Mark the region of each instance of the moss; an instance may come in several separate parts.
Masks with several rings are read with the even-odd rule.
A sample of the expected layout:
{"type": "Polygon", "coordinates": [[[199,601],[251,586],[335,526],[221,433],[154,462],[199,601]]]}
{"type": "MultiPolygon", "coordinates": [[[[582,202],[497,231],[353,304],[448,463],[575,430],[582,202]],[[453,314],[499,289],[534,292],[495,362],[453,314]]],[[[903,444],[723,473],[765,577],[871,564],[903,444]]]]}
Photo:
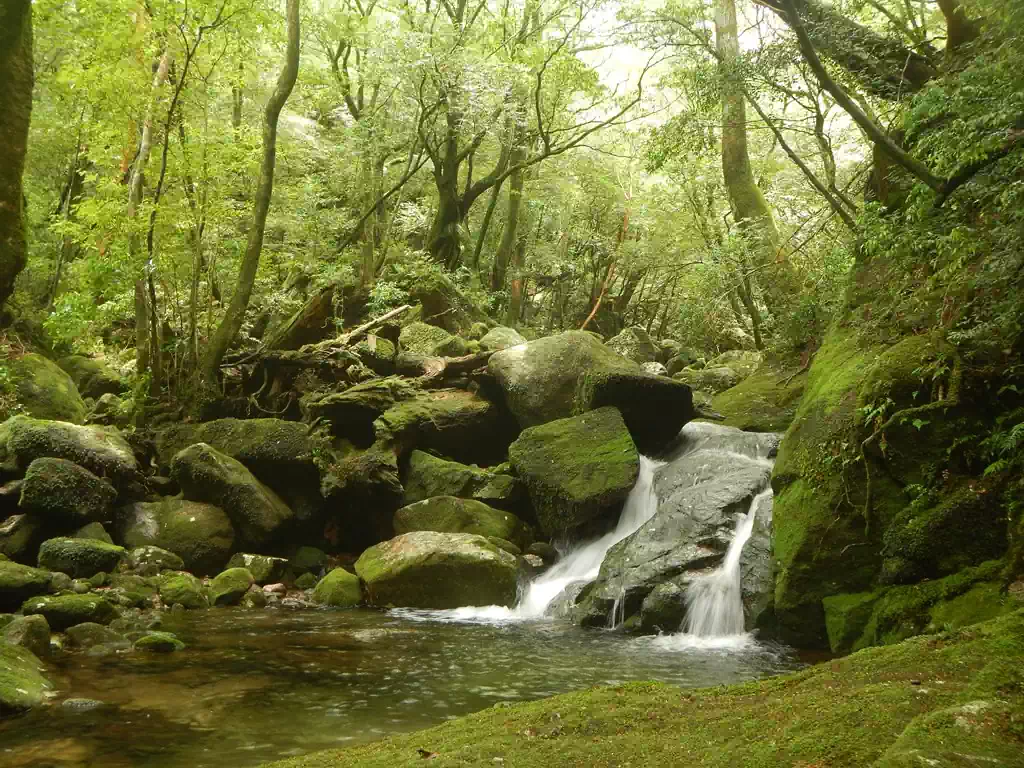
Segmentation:
{"type": "Polygon", "coordinates": [[[0,717],[20,713],[39,705],[43,702],[50,687],[50,683],[43,675],[43,665],[37,657],[25,648],[0,641],[0,717]]]}
{"type": "Polygon", "coordinates": [[[505,474],[439,458],[422,451],[414,450],[410,454],[402,479],[407,504],[438,496],[456,496],[460,498],[474,499],[483,503],[515,510],[525,499],[525,493],[521,484],[512,476],[505,474]]]}
{"type": "Polygon", "coordinates": [[[762,364],[757,370],[737,385],[715,396],[712,401],[712,409],[726,418],[720,423],[747,431],[766,432],[784,432],[793,421],[805,386],[807,375],[783,368],[762,364]]]}
{"type": "Polygon", "coordinates": [[[80,355],[70,355],[59,360],[58,364],[71,378],[82,396],[97,399],[106,394],[118,395],[124,388],[121,378],[113,369],[100,360],[80,355]]]}
{"type": "Polygon", "coordinates": [[[420,501],[402,508],[395,513],[394,528],[396,534],[418,531],[431,531],[455,533],[469,533],[490,537],[497,537],[515,542],[526,547],[533,539],[527,526],[515,515],[509,512],[495,509],[477,501],[449,496],[439,496],[420,501]]]}
{"type": "Polygon", "coordinates": [[[158,502],[134,504],[124,509],[121,539],[130,549],[150,545],[170,551],[182,558],[185,569],[202,576],[218,572],[228,559],[235,541],[234,528],[223,510],[213,505],[173,498],[168,498],[158,502]]]}
{"type": "Polygon", "coordinates": [[[118,494],[114,487],[87,470],[66,459],[40,458],[33,461],[28,467],[21,490],[20,506],[25,512],[46,518],[53,523],[72,521],[81,524],[102,519],[118,494]]]}
{"type": "Polygon", "coordinates": [[[362,602],[362,595],[359,577],[342,568],[335,568],[316,584],[313,595],[314,602],[331,607],[352,607],[358,605],[362,602]]]}
{"type": "Polygon", "coordinates": [[[402,328],[399,340],[401,350],[423,355],[437,355],[458,356],[458,354],[450,354],[458,351],[459,346],[457,340],[462,342],[462,353],[464,353],[464,342],[442,328],[422,322],[413,322],[402,328]]]}
{"type": "Polygon", "coordinates": [[[42,615],[54,631],[63,631],[72,626],[87,622],[102,624],[108,624],[117,617],[117,612],[113,605],[105,599],[94,595],[71,595],[48,596],[32,598],[23,604],[22,611],[25,615],[42,615]]]}
{"type": "Polygon", "coordinates": [[[624,421],[616,408],[606,407],[578,416],[554,421],[525,430],[509,449],[509,458],[516,472],[526,484],[538,521],[546,534],[553,536],[575,531],[616,515],[636,481],[639,471],[639,455],[624,421]]]}
{"type": "Polygon", "coordinates": [[[26,599],[47,592],[51,583],[51,574],[47,571],[0,559],[0,610],[16,610],[26,599]]]}
{"type": "Polygon", "coordinates": [[[302,574],[293,582],[296,589],[307,590],[315,588],[319,582],[319,578],[312,573],[307,572],[302,574]]]}
{"type": "Polygon", "coordinates": [[[45,618],[40,615],[19,616],[4,627],[0,636],[6,642],[26,648],[38,657],[43,658],[50,654],[50,628],[45,618]]]}
{"type": "Polygon", "coordinates": [[[72,378],[56,364],[35,353],[30,353],[9,360],[8,365],[17,393],[18,399],[27,415],[42,419],[50,419],[78,424],[83,422],[88,410],[72,378]]]}
{"type": "Polygon", "coordinates": [[[187,646],[173,634],[168,632],[148,632],[133,643],[134,650],[161,653],[167,653],[184,650],[187,646]]]}
{"type": "Polygon", "coordinates": [[[882,596],[880,592],[861,593],[833,595],[825,598],[823,604],[830,648],[833,653],[847,653],[857,644],[871,617],[877,603],[882,596]]]}
{"type": "Polygon", "coordinates": [[[164,603],[169,606],[179,604],[188,609],[199,609],[209,607],[209,601],[199,580],[190,574],[184,573],[179,573],[166,576],[159,588],[159,594],[164,603]]]}
{"type": "Polygon", "coordinates": [[[235,605],[239,603],[247,591],[255,582],[253,574],[245,568],[229,568],[216,576],[209,585],[209,593],[214,605],[235,605]]]}
{"type": "Polygon", "coordinates": [[[288,559],[288,570],[295,574],[312,573],[318,575],[322,573],[327,564],[328,558],[327,554],[318,548],[309,546],[302,546],[288,559]]]}
{"type": "Polygon", "coordinates": [[[114,571],[126,554],[126,550],[122,547],[91,539],[55,538],[42,542],[39,553],[39,566],[52,571],[59,571],[67,574],[73,578],[88,578],[100,572],[114,571]]]}
{"type": "Polygon", "coordinates": [[[228,569],[246,569],[252,576],[256,583],[263,585],[280,581],[284,577],[285,568],[288,563],[284,558],[275,557],[264,555],[244,553],[235,553],[228,562],[228,569]]]}
{"type": "Polygon", "coordinates": [[[896,646],[865,651],[788,675],[757,682],[690,691],[655,683],[640,683],[592,689],[527,703],[487,710],[426,730],[347,749],[327,751],[274,763],[267,768],[398,768],[423,764],[419,749],[437,753],[439,766],[513,765],[517,768],[698,765],[707,768],[774,768],[778,766],[857,768],[874,765],[895,746],[914,736],[916,749],[938,749],[948,742],[949,731],[930,732],[918,718],[980,699],[1003,700],[1013,718],[1005,715],[992,727],[976,732],[989,737],[986,753],[1008,755],[1006,765],[1019,765],[1019,735],[1011,728],[1022,712],[1021,688],[1007,688],[1008,671],[977,683],[980,674],[998,664],[1009,670],[1024,654],[1024,611],[962,632],[912,640],[896,646]]]}

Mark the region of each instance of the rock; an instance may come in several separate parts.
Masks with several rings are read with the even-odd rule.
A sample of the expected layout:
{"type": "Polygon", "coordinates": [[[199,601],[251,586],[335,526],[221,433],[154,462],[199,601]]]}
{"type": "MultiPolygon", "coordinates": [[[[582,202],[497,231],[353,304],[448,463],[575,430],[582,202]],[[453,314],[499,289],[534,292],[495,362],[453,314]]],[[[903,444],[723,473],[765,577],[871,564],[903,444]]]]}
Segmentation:
{"type": "Polygon", "coordinates": [[[311,573],[318,576],[323,573],[328,561],[328,555],[317,547],[303,546],[298,549],[287,562],[287,569],[292,573],[298,575],[311,573]]]}
{"type": "Polygon", "coordinates": [[[86,404],[70,376],[55,363],[34,352],[23,355],[8,357],[6,363],[17,394],[18,401],[29,416],[41,419],[50,419],[78,424],[83,423],[87,412],[86,404]]]}
{"type": "Polygon", "coordinates": [[[466,338],[472,341],[478,341],[486,335],[489,329],[487,322],[473,322],[469,330],[466,334],[466,338]]]}
{"type": "Polygon", "coordinates": [[[548,536],[591,533],[614,521],[639,474],[639,455],[618,409],[606,407],[581,415],[526,429],[509,449],[509,458],[517,474],[526,485],[540,526],[548,536]]]}
{"type": "Polygon", "coordinates": [[[737,385],[742,378],[733,368],[725,366],[711,366],[698,370],[689,367],[673,375],[673,380],[681,382],[697,390],[705,391],[713,394],[725,391],[737,385]]]}
{"type": "Polygon", "coordinates": [[[375,436],[378,442],[392,447],[399,456],[415,448],[435,451],[458,461],[496,462],[504,459],[507,447],[515,437],[517,430],[515,423],[501,407],[473,393],[459,389],[436,389],[418,392],[412,399],[398,403],[383,413],[373,424],[375,436]]]}
{"type": "Polygon", "coordinates": [[[295,588],[303,591],[315,588],[319,581],[319,578],[312,573],[307,572],[299,576],[294,583],[295,588]]]}
{"type": "Polygon", "coordinates": [[[122,380],[115,370],[100,360],[80,355],[70,355],[59,360],[58,364],[72,379],[82,397],[98,399],[107,394],[118,395],[123,389],[122,380]]]}
{"type": "Polygon", "coordinates": [[[375,445],[367,451],[353,450],[332,462],[323,475],[322,493],[336,509],[339,523],[338,539],[344,542],[346,547],[358,550],[392,536],[392,515],[402,504],[403,490],[399,477],[398,461],[394,451],[384,446],[375,445]]]}
{"type": "Polygon", "coordinates": [[[48,421],[21,416],[15,416],[0,425],[0,462],[23,472],[36,459],[46,457],[66,459],[75,463],[119,488],[138,479],[137,464],[133,450],[116,431],[94,426],[83,426],[57,421],[48,421]]]}
{"type": "Polygon", "coordinates": [[[269,601],[267,593],[262,592],[257,585],[256,587],[252,588],[244,595],[240,604],[243,608],[250,609],[258,609],[266,607],[269,601]]]}
{"type": "Polygon", "coordinates": [[[303,413],[310,422],[322,420],[330,424],[332,434],[350,439],[358,445],[366,448],[374,442],[373,422],[386,411],[400,402],[413,398],[420,389],[399,375],[359,383],[342,392],[335,392],[303,401],[303,413]]]}
{"type": "Polygon", "coordinates": [[[114,544],[113,540],[107,532],[103,525],[98,522],[93,522],[85,525],[73,532],[71,538],[89,539],[103,542],[109,544],[114,544]]]}
{"type": "Polygon", "coordinates": [[[0,717],[21,713],[40,705],[44,700],[51,686],[49,682],[43,675],[43,664],[32,652],[25,648],[0,641],[0,717]]]}
{"type": "Polygon", "coordinates": [[[179,573],[165,577],[159,588],[159,594],[163,602],[168,606],[179,604],[188,609],[199,609],[209,607],[209,602],[199,579],[187,573],[179,573]]]}
{"type": "Polygon", "coordinates": [[[639,366],[612,351],[587,332],[569,331],[495,353],[488,362],[488,369],[496,378],[504,393],[507,405],[523,429],[606,406],[618,407],[640,451],[655,453],[673,439],[684,424],[695,416],[690,389],[679,382],[643,373],[639,366]]]}
{"type": "Polygon", "coordinates": [[[173,553],[184,561],[184,569],[199,575],[210,575],[222,569],[231,553],[235,538],[234,528],[223,510],[210,504],[169,497],[158,502],[142,502],[133,504],[123,509],[120,516],[122,521],[120,539],[128,547],[154,546],[173,553]]]}
{"type": "Polygon", "coordinates": [[[355,564],[356,573],[365,584],[368,603],[381,606],[390,605],[431,609],[446,609],[469,605],[513,604],[516,596],[518,569],[516,558],[494,546],[483,537],[470,534],[419,531],[398,536],[364,551],[355,564]]]}
{"type": "Polygon", "coordinates": [[[274,584],[268,584],[263,586],[263,590],[265,594],[274,594],[284,596],[287,592],[287,588],[285,584],[281,583],[276,583],[274,584]]]}
{"type": "Polygon", "coordinates": [[[757,351],[739,350],[729,350],[707,361],[707,367],[725,366],[730,368],[739,376],[741,380],[754,373],[763,361],[763,354],[757,351]]]}
{"type": "Polygon", "coordinates": [[[95,710],[105,706],[104,702],[98,700],[85,698],[70,698],[65,700],[61,704],[61,708],[67,711],[74,712],[87,712],[95,710]]]}
{"type": "Polygon", "coordinates": [[[168,632],[148,632],[133,643],[133,648],[138,651],[143,651],[161,653],[168,653],[183,650],[187,647],[185,644],[173,634],[168,632]]]}
{"type": "Polygon", "coordinates": [[[133,399],[123,400],[115,394],[107,393],[98,398],[87,419],[90,424],[95,424],[125,428],[130,425],[134,403],[133,399]]]}
{"type": "Polygon", "coordinates": [[[108,572],[114,570],[126,554],[126,550],[122,547],[91,539],[55,538],[43,542],[39,551],[39,564],[41,568],[65,573],[74,578],[87,578],[104,571],[108,572]]]}
{"type": "Polygon", "coordinates": [[[323,501],[319,494],[320,476],[315,457],[324,447],[306,424],[269,418],[261,419],[241,419],[228,418],[196,424],[177,424],[159,433],[156,440],[158,461],[162,468],[169,469],[175,457],[181,450],[198,443],[205,443],[221,453],[242,463],[259,481],[272,489],[295,513],[299,521],[316,519],[322,511],[323,501]]]}
{"type": "Polygon", "coordinates": [[[685,590],[672,580],[657,584],[644,598],[640,610],[640,627],[643,632],[652,633],[671,633],[679,630],[686,615],[685,590]]]}
{"type": "Polygon", "coordinates": [[[0,523],[0,554],[20,563],[33,563],[37,561],[38,549],[46,534],[46,524],[37,518],[27,515],[21,514],[11,516],[0,523]]]}
{"type": "Polygon", "coordinates": [[[417,531],[431,531],[453,533],[467,533],[504,539],[526,546],[532,539],[529,529],[514,513],[495,509],[473,499],[460,499],[453,496],[438,496],[413,503],[398,510],[394,517],[394,530],[397,535],[417,531]]]}
{"type": "Polygon", "coordinates": [[[659,348],[653,341],[645,329],[639,326],[634,326],[625,329],[607,342],[606,346],[622,356],[638,364],[642,364],[656,362],[660,352],[659,348]]]}
{"type": "Polygon", "coordinates": [[[486,333],[483,337],[479,339],[481,351],[497,351],[524,344],[528,341],[514,329],[502,326],[497,326],[486,333]]]}
{"type": "Polygon", "coordinates": [[[525,490],[520,482],[510,475],[486,470],[435,457],[422,451],[415,450],[410,453],[402,481],[405,490],[404,499],[407,504],[438,496],[453,496],[480,501],[492,506],[515,511],[520,510],[526,500],[525,490]]]}
{"type": "Polygon", "coordinates": [[[133,570],[143,570],[152,575],[162,570],[180,571],[185,569],[185,564],[183,559],[175,553],[152,545],[146,545],[131,550],[128,554],[128,563],[133,570]]]}
{"type": "Polygon", "coordinates": [[[486,537],[488,541],[500,549],[519,558],[522,554],[522,549],[516,544],[506,539],[496,536],[490,535],[486,537]]]}
{"type": "Polygon", "coordinates": [[[210,585],[210,593],[214,605],[237,605],[255,582],[254,575],[244,568],[229,568],[214,578],[210,585]]]}
{"type": "Polygon", "coordinates": [[[529,578],[534,578],[547,569],[547,565],[541,556],[532,554],[525,554],[521,556],[520,561],[524,571],[529,578]]]}
{"type": "Polygon", "coordinates": [[[31,598],[22,605],[22,612],[26,615],[42,615],[52,630],[60,632],[78,624],[89,622],[100,624],[108,624],[117,617],[117,611],[109,601],[95,595],[57,595],[31,598]]]}
{"type": "Polygon", "coordinates": [[[107,626],[92,622],[84,622],[68,628],[66,632],[69,643],[73,648],[86,649],[100,645],[110,645],[123,644],[127,647],[128,641],[122,634],[107,626]]]}
{"type": "Polygon", "coordinates": [[[332,570],[316,585],[313,594],[313,601],[319,604],[334,607],[351,607],[359,605],[362,601],[362,595],[359,577],[339,567],[332,570]]]}
{"type": "Polygon", "coordinates": [[[684,369],[694,365],[697,362],[698,356],[693,350],[683,349],[667,360],[665,364],[668,375],[673,376],[684,369]]]}
{"type": "Polygon", "coordinates": [[[88,522],[101,522],[116,498],[117,493],[113,486],[87,470],[68,460],[55,458],[40,458],[32,461],[27,470],[21,492],[20,507],[24,512],[48,520],[52,526],[70,523],[80,526],[88,522]]]}
{"type": "Polygon", "coordinates": [[[683,345],[675,339],[667,338],[655,342],[659,351],[657,361],[666,364],[670,360],[683,352],[683,345]]]}
{"type": "Polygon", "coordinates": [[[650,362],[648,363],[644,363],[641,367],[645,374],[658,376],[667,376],[668,372],[665,366],[658,362],[650,362]]]}
{"type": "Polygon", "coordinates": [[[385,376],[393,374],[397,352],[395,345],[388,339],[370,333],[354,347],[354,351],[365,365],[377,374],[385,376]]]}
{"type": "Polygon", "coordinates": [[[16,617],[4,628],[2,634],[2,641],[25,648],[38,657],[44,658],[50,654],[50,629],[45,617],[38,615],[16,617]]]}
{"type": "Polygon", "coordinates": [[[171,466],[171,475],[179,484],[186,499],[213,504],[223,509],[232,523],[238,538],[237,543],[258,549],[268,545],[280,547],[285,543],[288,525],[292,522],[293,512],[277,494],[257,480],[244,465],[204,443],[191,446],[176,454],[171,466]]]}
{"type": "Polygon", "coordinates": [[[10,561],[0,561],[0,610],[15,610],[26,600],[37,595],[44,594],[50,589],[51,579],[51,574],[44,570],[30,567],[10,561]]]}
{"type": "Polygon", "coordinates": [[[287,559],[265,555],[242,553],[235,553],[228,562],[228,569],[245,569],[250,573],[257,584],[266,584],[280,580],[284,574],[285,567],[288,563],[287,559]]]}
{"type": "Polygon", "coordinates": [[[465,354],[465,341],[442,328],[422,322],[414,322],[402,328],[399,340],[400,350],[429,356],[433,355],[455,357],[465,354]]]}
{"type": "Polygon", "coordinates": [[[667,464],[656,471],[653,484],[658,501],[655,515],[635,532],[609,549],[596,580],[582,592],[574,613],[580,624],[605,626],[614,603],[618,601],[624,619],[638,616],[642,628],[652,632],[654,625],[669,633],[679,626],[665,626],[683,615],[665,605],[668,595],[686,591],[692,581],[718,567],[733,538],[738,520],[749,511],[756,498],[757,502],[756,524],[740,559],[742,594],[748,627],[753,627],[765,608],[771,592],[770,531],[771,511],[770,496],[761,492],[768,487],[772,466],[768,458],[778,448],[778,435],[748,433],[711,424],[694,423],[686,427],[667,464]]]}
{"type": "Polygon", "coordinates": [[[710,409],[726,418],[721,423],[726,426],[732,426],[747,431],[770,432],[784,432],[791,424],[804,391],[807,374],[775,368],[763,363],[757,370],[735,386],[714,396],[710,409]]]}
{"type": "Polygon", "coordinates": [[[538,556],[549,566],[555,563],[561,558],[558,550],[548,542],[538,541],[530,544],[526,550],[527,554],[538,556]]]}

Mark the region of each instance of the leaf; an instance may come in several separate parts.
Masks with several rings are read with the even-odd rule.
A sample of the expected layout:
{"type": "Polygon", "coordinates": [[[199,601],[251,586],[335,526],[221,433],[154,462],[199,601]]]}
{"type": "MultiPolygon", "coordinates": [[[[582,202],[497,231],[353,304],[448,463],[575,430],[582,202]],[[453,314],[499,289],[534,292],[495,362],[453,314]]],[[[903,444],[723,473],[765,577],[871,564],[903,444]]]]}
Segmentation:
{"type": "Polygon", "coordinates": [[[910,423],[919,431],[924,426],[925,426],[931,422],[929,420],[915,419],[910,423]]]}

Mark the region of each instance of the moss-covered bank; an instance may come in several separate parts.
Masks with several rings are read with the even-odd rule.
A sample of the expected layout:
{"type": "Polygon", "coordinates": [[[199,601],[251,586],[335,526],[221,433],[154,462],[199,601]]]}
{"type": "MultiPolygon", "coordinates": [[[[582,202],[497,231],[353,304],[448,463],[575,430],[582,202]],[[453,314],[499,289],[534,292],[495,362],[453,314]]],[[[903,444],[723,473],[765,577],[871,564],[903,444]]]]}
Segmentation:
{"type": "Polygon", "coordinates": [[[428,753],[436,753],[435,766],[503,765],[524,768],[556,766],[701,766],[707,768],[802,766],[897,768],[897,766],[1024,766],[1024,609],[1012,614],[956,633],[919,637],[893,646],[873,648],[790,675],[753,683],[691,691],[654,683],[599,688],[505,708],[493,708],[431,729],[345,750],[323,752],[272,764],[278,768],[365,768],[421,765],[428,753]]]}

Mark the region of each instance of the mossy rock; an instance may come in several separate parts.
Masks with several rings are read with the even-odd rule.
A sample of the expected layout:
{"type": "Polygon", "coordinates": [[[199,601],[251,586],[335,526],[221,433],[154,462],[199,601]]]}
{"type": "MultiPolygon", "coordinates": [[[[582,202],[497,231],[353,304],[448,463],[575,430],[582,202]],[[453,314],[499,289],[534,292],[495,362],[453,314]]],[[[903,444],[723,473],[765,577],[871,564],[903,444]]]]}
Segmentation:
{"type": "Polygon", "coordinates": [[[84,622],[68,628],[66,632],[69,643],[72,647],[84,650],[99,645],[107,645],[128,644],[127,638],[122,634],[107,626],[92,622],[84,622]]]}
{"type": "Polygon", "coordinates": [[[98,522],[93,522],[85,525],[73,532],[70,537],[74,538],[89,539],[103,542],[109,544],[114,544],[113,540],[102,524],[98,522]]]}
{"type": "Polygon", "coordinates": [[[167,498],[157,502],[139,502],[124,508],[121,513],[120,540],[131,549],[146,546],[155,546],[173,553],[183,560],[185,569],[201,576],[214,574],[221,570],[228,559],[234,546],[235,532],[231,522],[223,510],[214,505],[177,498],[167,498]]]}
{"type": "Polygon", "coordinates": [[[436,457],[423,451],[415,450],[410,453],[402,479],[407,504],[438,496],[453,496],[480,501],[489,505],[515,511],[522,509],[526,496],[525,490],[518,479],[508,474],[480,468],[436,457]]]}
{"type": "Polygon", "coordinates": [[[159,588],[159,594],[163,602],[170,607],[178,603],[187,609],[200,609],[209,607],[209,601],[200,580],[188,573],[176,573],[165,577],[159,588]]]}
{"type": "Polygon", "coordinates": [[[11,516],[0,522],[0,554],[9,559],[24,564],[35,563],[37,559],[39,546],[46,537],[48,527],[44,521],[29,515],[20,514],[11,516]]]}
{"type": "Polygon", "coordinates": [[[26,615],[43,615],[52,630],[60,632],[78,624],[89,622],[100,624],[108,624],[117,617],[117,610],[108,600],[94,595],[72,595],[33,597],[22,605],[22,612],[26,615]]]}
{"type": "Polygon", "coordinates": [[[332,607],[351,607],[359,605],[362,601],[362,593],[359,577],[340,567],[331,570],[327,575],[316,584],[313,594],[313,602],[332,607]]]}
{"type": "Polygon", "coordinates": [[[422,355],[458,356],[465,353],[464,347],[465,342],[442,328],[422,322],[414,322],[402,328],[399,340],[400,349],[422,355]]]}
{"type": "Polygon", "coordinates": [[[526,485],[540,526],[548,536],[560,536],[599,528],[615,519],[639,475],[639,455],[624,421],[617,409],[608,407],[525,430],[509,449],[509,457],[516,472],[526,485]]]}
{"type": "Polygon", "coordinates": [[[25,648],[33,653],[36,657],[44,658],[50,654],[50,626],[42,615],[18,616],[5,626],[0,634],[2,641],[25,648]]]}
{"type": "Polygon", "coordinates": [[[392,536],[392,515],[402,504],[403,490],[399,476],[398,460],[394,450],[385,445],[375,445],[367,450],[352,450],[336,455],[325,469],[322,480],[321,493],[336,509],[341,535],[346,546],[357,550],[392,536]]]}
{"type": "Polygon", "coordinates": [[[50,539],[43,542],[39,551],[39,567],[54,571],[60,571],[74,578],[87,578],[101,572],[114,571],[128,552],[122,547],[91,539],[63,538],[50,539]]]}
{"type": "Polygon", "coordinates": [[[779,368],[767,364],[763,364],[738,384],[714,396],[710,409],[726,418],[718,423],[748,431],[767,432],[785,432],[793,421],[803,392],[807,377],[806,373],[779,368]]]}
{"type": "Polygon", "coordinates": [[[0,717],[22,713],[43,703],[51,687],[50,683],[43,675],[44,668],[42,662],[28,649],[2,641],[0,641],[0,717]]]}
{"type": "Polygon", "coordinates": [[[625,329],[606,343],[608,347],[620,355],[638,364],[656,362],[660,354],[660,350],[645,329],[639,326],[633,326],[625,329]]]}
{"type": "Polygon", "coordinates": [[[255,582],[253,574],[245,568],[229,568],[216,576],[210,584],[210,595],[214,605],[235,605],[239,603],[244,595],[255,582]]]}
{"type": "Polygon", "coordinates": [[[64,523],[74,523],[78,525],[103,520],[118,494],[111,484],[71,461],[57,458],[40,458],[33,461],[28,467],[21,490],[20,508],[25,512],[45,519],[58,526],[64,523]]]}
{"type": "Polygon", "coordinates": [[[287,568],[291,573],[299,575],[309,573],[318,575],[322,573],[328,564],[328,556],[323,550],[310,546],[302,546],[288,559],[287,568]]]}
{"type": "Polygon", "coordinates": [[[16,391],[18,400],[27,415],[40,419],[49,419],[77,424],[83,424],[88,409],[72,378],[55,363],[35,353],[30,353],[17,357],[8,358],[7,363],[16,391]]]}
{"type": "Polygon", "coordinates": [[[672,378],[689,386],[694,389],[713,394],[720,393],[735,387],[741,382],[743,377],[730,366],[719,365],[713,367],[709,366],[698,370],[691,368],[686,368],[674,374],[672,378]]]}
{"type": "Polygon", "coordinates": [[[395,346],[390,340],[370,333],[354,347],[354,351],[365,365],[379,375],[390,375],[394,372],[397,350],[395,346]]]}
{"type": "Polygon", "coordinates": [[[285,544],[288,530],[296,515],[275,492],[257,480],[242,463],[218,451],[208,444],[199,443],[190,446],[176,454],[171,466],[171,477],[178,482],[186,499],[212,504],[223,509],[231,521],[241,545],[258,549],[266,545],[280,547],[285,544]]]}
{"type": "Polygon", "coordinates": [[[121,377],[109,366],[100,360],[82,355],[70,355],[59,360],[58,364],[71,378],[83,398],[99,399],[106,394],[118,395],[124,388],[121,377]]]}
{"type": "Polygon", "coordinates": [[[304,415],[310,422],[322,420],[330,425],[332,434],[349,439],[362,446],[369,446],[374,440],[373,422],[383,413],[397,404],[416,395],[420,389],[402,377],[390,376],[357,384],[341,392],[335,392],[303,400],[302,406],[304,415]]]}
{"type": "Polygon", "coordinates": [[[169,653],[184,650],[187,646],[172,633],[166,632],[149,632],[133,642],[133,648],[138,651],[152,652],[157,653],[169,653]]]}
{"type": "Polygon", "coordinates": [[[282,581],[288,561],[283,558],[265,555],[245,553],[235,553],[228,562],[228,569],[245,569],[250,573],[256,583],[262,585],[282,581]]]}
{"type": "Polygon", "coordinates": [[[495,546],[483,537],[470,534],[419,531],[398,536],[364,551],[355,564],[355,571],[365,584],[368,603],[380,606],[395,606],[434,609],[447,609],[470,605],[511,605],[515,600],[518,575],[517,558],[495,546]]]}
{"type": "Polygon", "coordinates": [[[128,563],[133,570],[143,570],[152,575],[162,570],[180,571],[185,569],[184,560],[176,554],[167,550],[151,545],[147,545],[130,550],[128,554],[128,563]]]}
{"type": "Polygon", "coordinates": [[[31,597],[45,593],[50,589],[51,579],[51,574],[47,571],[4,560],[0,562],[0,610],[16,610],[23,602],[31,597]]]}
{"type": "Polygon", "coordinates": [[[306,572],[300,575],[294,582],[295,588],[301,590],[307,590],[315,588],[320,580],[315,574],[306,572]]]}
{"type": "Polygon", "coordinates": [[[526,547],[532,540],[532,534],[527,525],[511,512],[495,509],[481,502],[470,499],[462,499],[451,496],[437,496],[410,504],[398,510],[394,517],[394,528],[396,535],[416,531],[432,531],[454,533],[468,533],[505,539],[526,547]]]}
{"type": "Polygon", "coordinates": [[[503,326],[498,326],[488,331],[479,340],[479,348],[484,351],[498,351],[523,344],[528,341],[514,329],[503,326]]]}

